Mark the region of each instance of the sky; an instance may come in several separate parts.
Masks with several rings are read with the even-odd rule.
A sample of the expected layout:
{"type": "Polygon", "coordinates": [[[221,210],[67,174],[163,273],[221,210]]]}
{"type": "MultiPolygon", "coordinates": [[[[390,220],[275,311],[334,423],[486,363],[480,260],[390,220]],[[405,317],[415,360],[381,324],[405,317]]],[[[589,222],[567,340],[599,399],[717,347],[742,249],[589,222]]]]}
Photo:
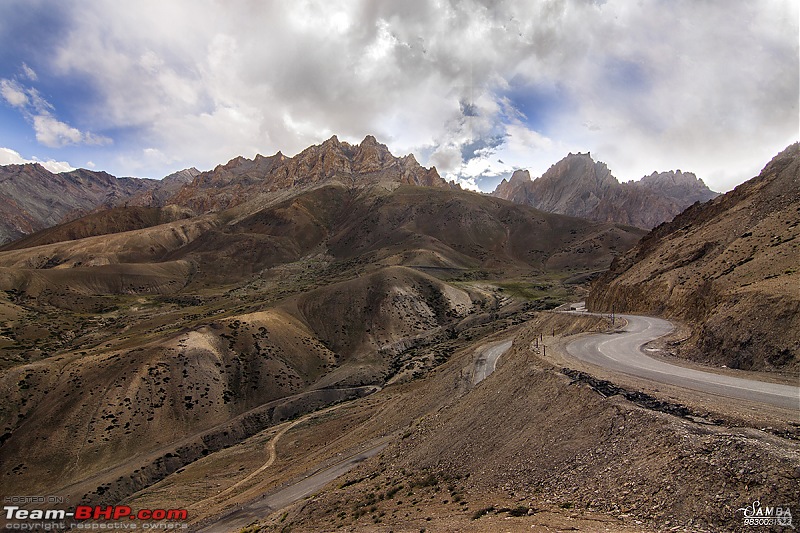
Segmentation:
{"type": "Polygon", "coordinates": [[[0,164],[39,161],[55,172],[80,167],[106,171],[114,175],[160,178],[189,166],[205,171],[240,155],[295,154],[334,135],[353,144],[372,134],[398,157],[412,152],[420,163],[469,188],[488,190],[520,167],[537,177],[570,152],[591,152],[593,159],[605,162],[621,182],[659,171],[692,171],[713,189],[724,192],[755,175],[775,155],[800,137],[800,101],[799,3],[795,0],[540,0],[512,1],[442,0],[378,1],[136,0],[3,0],[0,4],[0,164]]]}

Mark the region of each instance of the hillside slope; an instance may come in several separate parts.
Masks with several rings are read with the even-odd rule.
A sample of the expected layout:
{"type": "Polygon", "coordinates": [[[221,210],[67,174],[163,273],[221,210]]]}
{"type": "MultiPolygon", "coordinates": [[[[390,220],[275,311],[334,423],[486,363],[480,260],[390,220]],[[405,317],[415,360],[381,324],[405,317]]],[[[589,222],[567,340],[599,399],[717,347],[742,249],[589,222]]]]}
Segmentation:
{"type": "Polygon", "coordinates": [[[800,370],[800,238],[800,145],[794,144],[779,154],[754,178],[707,204],[693,206],[667,224],[657,227],[634,248],[613,262],[610,270],[595,283],[586,303],[593,310],[658,314],[687,321],[695,332],[682,351],[683,355],[737,368],[760,370],[800,370]]]}
{"type": "Polygon", "coordinates": [[[208,454],[246,438],[289,417],[372,391],[374,387],[419,377],[446,361],[454,343],[470,341],[490,324],[548,302],[513,302],[498,291],[469,281],[597,272],[638,241],[643,231],[548,213],[471,192],[382,181],[351,185],[335,180],[307,188],[281,201],[244,203],[227,210],[163,223],[164,210],[134,207],[96,214],[30,237],[17,248],[0,252],[0,310],[3,314],[0,391],[8,400],[0,409],[2,486],[18,491],[47,490],[57,478],[64,493],[85,501],[117,501],[208,454]]]}
{"type": "MultiPolygon", "coordinates": [[[[764,501],[796,501],[798,493],[795,473],[800,461],[796,442],[744,427],[728,427],[686,415],[683,406],[661,402],[639,390],[608,389],[609,382],[576,380],[574,371],[553,367],[538,348],[541,332],[558,328],[565,336],[609,327],[608,318],[539,312],[521,328],[496,335],[492,340],[514,338],[511,349],[502,356],[495,372],[473,388],[470,379],[477,351],[475,346],[456,355],[422,380],[388,388],[338,411],[302,421],[279,440],[277,461],[263,476],[228,492],[227,506],[212,496],[245,476],[211,465],[195,466],[134,497],[132,505],[150,505],[166,497],[173,507],[205,497],[212,517],[273,495],[289,480],[318,471],[326,456],[338,461],[359,443],[390,442],[386,449],[312,495],[281,509],[263,509],[255,517],[264,521],[251,531],[465,531],[469,532],[578,531],[747,531],[739,507],[751,504],[754,493],[764,501]],[[197,491],[188,496],[178,488],[189,485],[197,491]],[[204,477],[213,475],[214,484],[201,485],[204,477]]],[[[222,454],[216,464],[261,464],[263,441],[222,454]]],[[[548,353],[558,349],[555,339],[546,335],[548,353]]]]}
{"type": "MultiPolygon", "coordinates": [[[[121,282],[118,276],[139,271],[146,277],[153,266],[180,263],[190,265],[185,278],[168,287],[158,284],[157,292],[176,292],[191,284],[195,287],[241,282],[263,270],[298,261],[310,254],[323,254],[337,261],[349,261],[363,268],[371,264],[406,265],[444,270],[454,277],[476,271],[515,274],[552,270],[595,271],[604,269],[614,256],[631,247],[644,232],[635,229],[554,215],[469,192],[411,186],[350,188],[340,184],[320,187],[247,215],[238,210],[190,218],[131,231],[0,252],[0,288],[37,294],[47,285],[52,292],[67,289],[72,278],[77,285],[82,278],[91,277],[98,293],[137,290],[121,282]],[[113,285],[103,286],[102,273],[112,270],[113,285]]],[[[98,214],[26,239],[22,244],[47,241],[75,226],[91,226],[94,221],[110,221],[106,215],[98,214]]],[[[138,276],[135,286],[149,287],[138,276]]],[[[126,229],[132,229],[140,220],[136,217],[126,229]]],[[[153,214],[164,217],[162,210],[153,214]]]]}
{"type": "Polygon", "coordinates": [[[12,250],[17,250],[61,242],[142,229],[159,225],[189,217],[185,209],[175,206],[163,209],[151,207],[121,207],[102,209],[74,220],[45,229],[11,242],[0,248],[1,251],[12,250]]]}

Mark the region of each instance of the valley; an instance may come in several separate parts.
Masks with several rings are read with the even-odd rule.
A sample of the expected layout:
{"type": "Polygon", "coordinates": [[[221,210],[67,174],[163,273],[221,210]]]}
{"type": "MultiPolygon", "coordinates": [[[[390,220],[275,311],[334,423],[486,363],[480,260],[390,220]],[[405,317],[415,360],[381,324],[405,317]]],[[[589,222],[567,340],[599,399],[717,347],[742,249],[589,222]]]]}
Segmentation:
{"type": "Polygon", "coordinates": [[[294,156],[238,158],[209,172],[183,175],[172,192],[153,187],[127,205],[108,207],[6,244],[0,252],[0,388],[6,400],[0,407],[0,474],[7,494],[53,493],[87,505],[125,504],[135,508],[188,509],[190,530],[358,531],[607,529],[613,531],[730,530],[739,523],[735,509],[757,496],[797,502],[799,420],[790,396],[777,406],[683,390],[681,383],[660,383],[575,356],[574,345],[592,343],[590,332],[616,336],[623,324],[609,321],[609,311],[666,315],[678,324],[671,336],[648,343],[646,350],[718,366],[719,358],[702,359],[706,331],[716,331],[713,306],[744,305],[743,297],[726,303],[719,290],[689,269],[692,262],[738,252],[740,247],[691,255],[696,241],[671,241],[694,232],[762,238],[767,224],[755,215],[733,230],[722,216],[743,211],[742,202],[771,202],[779,236],[722,275],[741,292],[781,300],[778,315],[788,328],[770,339],[783,355],[726,372],[769,370],[767,381],[797,382],[792,306],[797,292],[776,290],[775,279],[795,280],[787,261],[794,247],[797,151],[791,147],[766,169],[762,181],[777,175],[795,195],[773,201],[782,186],[752,185],[693,208],[649,233],[636,227],[548,212],[454,187],[410,157],[397,158],[370,136],[357,146],[333,138],[294,156]],[[552,310],[585,299],[597,314],[568,314],[552,310]],[[673,282],[667,302],[644,296],[663,287],[659,275],[673,282]],[[649,272],[665,258],[680,265],[649,272]],[[694,298],[691,312],[681,310],[687,294],[694,298]],[[669,253],[658,249],[661,239],[671,243],[669,253]]]}

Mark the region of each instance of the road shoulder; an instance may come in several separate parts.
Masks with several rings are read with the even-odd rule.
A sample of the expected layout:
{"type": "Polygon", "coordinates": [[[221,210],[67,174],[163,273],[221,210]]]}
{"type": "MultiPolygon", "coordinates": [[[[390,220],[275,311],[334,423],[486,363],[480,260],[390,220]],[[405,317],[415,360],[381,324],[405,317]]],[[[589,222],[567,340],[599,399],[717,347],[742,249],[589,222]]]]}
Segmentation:
{"type": "MultiPolygon", "coordinates": [[[[668,384],[656,383],[647,379],[611,371],[600,366],[585,362],[571,356],[566,349],[567,344],[580,337],[598,332],[594,331],[569,335],[545,336],[546,354],[542,359],[557,368],[567,368],[584,372],[598,379],[608,381],[627,390],[640,391],[662,401],[686,406],[700,418],[710,423],[715,420],[728,425],[749,427],[782,434],[791,433],[800,439],[800,429],[797,411],[765,405],[750,401],[720,397],[668,384]]],[[[706,371],[702,365],[688,365],[686,367],[706,371]]],[[[733,372],[725,375],[737,375],[733,372]]]]}

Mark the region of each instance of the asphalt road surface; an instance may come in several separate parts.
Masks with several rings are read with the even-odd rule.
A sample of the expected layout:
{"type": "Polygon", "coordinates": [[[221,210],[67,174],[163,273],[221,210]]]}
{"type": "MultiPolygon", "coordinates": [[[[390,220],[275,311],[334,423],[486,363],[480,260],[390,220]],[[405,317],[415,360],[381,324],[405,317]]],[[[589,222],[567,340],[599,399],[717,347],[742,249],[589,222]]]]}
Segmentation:
{"type": "Polygon", "coordinates": [[[667,384],[674,385],[719,396],[746,400],[789,409],[800,410],[800,388],[794,386],[770,383],[695,370],[670,364],[647,356],[642,350],[643,345],[673,330],[671,322],[657,318],[631,315],[617,315],[629,321],[622,333],[595,334],[582,337],[567,344],[566,349],[569,355],[585,362],[594,364],[608,369],[667,384]]]}
{"type": "Polygon", "coordinates": [[[502,355],[511,347],[513,339],[493,343],[480,349],[481,352],[475,362],[472,380],[473,385],[478,384],[492,373],[496,368],[498,359],[502,355]]]}
{"type": "Polygon", "coordinates": [[[261,520],[269,514],[316,492],[366,459],[375,455],[384,449],[389,444],[385,442],[371,448],[351,456],[332,466],[315,473],[308,475],[303,479],[265,496],[238,509],[220,518],[215,523],[197,530],[204,533],[225,533],[238,531],[250,524],[261,520]]]}

